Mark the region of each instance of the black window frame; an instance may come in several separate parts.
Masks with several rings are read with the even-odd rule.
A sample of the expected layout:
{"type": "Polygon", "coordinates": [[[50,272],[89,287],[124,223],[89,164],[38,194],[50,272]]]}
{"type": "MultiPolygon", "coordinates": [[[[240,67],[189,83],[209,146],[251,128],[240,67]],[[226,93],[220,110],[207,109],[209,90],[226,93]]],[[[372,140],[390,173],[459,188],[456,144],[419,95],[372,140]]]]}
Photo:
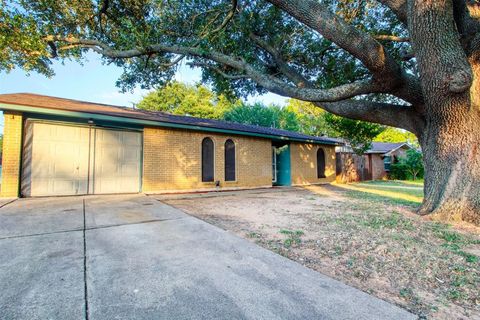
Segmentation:
{"type": "Polygon", "coordinates": [[[325,152],[323,148],[318,148],[316,155],[317,157],[317,162],[316,160],[317,168],[317,178],[326,178],[325,172],[326,168],[326,157],[325,152]]]}
{"type": "Polygon", "coordinates": [[[201,176],[202,182],[214,182],[214,179],[215,147],[213,140],[209,137],[205,137],[202,141],[201,146],[201,176]],[[207,148],[211,148],[210,153],[207,148]]]}
{"type": "Polygon", "coordinates": [[[236,181],[236,146],[235,142],[231,139],[227,139],[225,142],[224,147],[224,152],[225,168],[224,166],[225,174],[225,181],[230,181],[228,182],[236,181]]]}

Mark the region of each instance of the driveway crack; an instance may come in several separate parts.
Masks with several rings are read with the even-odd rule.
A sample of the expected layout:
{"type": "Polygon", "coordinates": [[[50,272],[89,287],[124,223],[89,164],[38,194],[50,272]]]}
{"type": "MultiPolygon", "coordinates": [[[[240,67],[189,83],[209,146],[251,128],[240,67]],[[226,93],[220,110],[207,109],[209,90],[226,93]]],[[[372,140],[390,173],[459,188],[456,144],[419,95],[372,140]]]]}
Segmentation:
{"type": "Polygon", "coordinates": [[[84,290],[85,312],[85,320],[89,320],[89,315],[88,294],[87,273],[87,265],[86,244],[86,220],[85,203],[85,199],[83,199],[83,266],[84,286],[84,290]]]}

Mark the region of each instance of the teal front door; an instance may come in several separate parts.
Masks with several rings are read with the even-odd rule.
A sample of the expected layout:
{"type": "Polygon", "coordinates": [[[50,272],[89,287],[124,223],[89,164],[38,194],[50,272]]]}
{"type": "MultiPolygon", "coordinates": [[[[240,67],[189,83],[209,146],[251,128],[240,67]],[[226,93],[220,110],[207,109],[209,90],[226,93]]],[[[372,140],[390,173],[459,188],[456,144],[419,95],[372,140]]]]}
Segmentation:
{"type": "Polygon", "coordinates": [[[276,179],[273,184],[277,186],[291,186],[291,168],[290,151],[290,147],[288,144],[280,147],[274,147],[275,156],[273,157],[273,161],[276,161],[276,165],[274,166],[276,170],[276,179]]]}

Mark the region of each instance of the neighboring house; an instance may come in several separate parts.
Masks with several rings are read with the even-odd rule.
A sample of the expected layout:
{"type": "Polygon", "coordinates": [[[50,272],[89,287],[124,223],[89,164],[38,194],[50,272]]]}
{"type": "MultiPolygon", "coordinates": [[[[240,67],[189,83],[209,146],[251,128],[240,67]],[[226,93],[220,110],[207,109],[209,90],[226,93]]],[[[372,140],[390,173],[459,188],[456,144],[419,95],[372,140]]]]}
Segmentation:
{"type": "Polygon", "coordinates": [[[0,94],[0,109],[4,111],[3,177],[1,193],[2,197],[72,195],[145,192],[150,193],[220,190],[268,187],[275,185],[297,185],[332,182],[335,178],[335,146],[340,145],[339,140],[323,137],[315,137],[282,130],[140,110],[32,94],[0,94]]]}
{"type": "MultiPolygon", "coordinates": [[[[387,178],[389,173],[391,164],[397,162],[399,157],[405,157],[407,150],[412,148],[407,142],[395,143],[373,142],[371,148],[363,154],[364,163],[363,172],[363,180],[378,180],[387,178]]],[[[337,179],[345,182],[358,181],[362,180],[362,165],[360,157],[356,156],[348,146],[340,146],[336,148],[337,156],[337,179]]]]}

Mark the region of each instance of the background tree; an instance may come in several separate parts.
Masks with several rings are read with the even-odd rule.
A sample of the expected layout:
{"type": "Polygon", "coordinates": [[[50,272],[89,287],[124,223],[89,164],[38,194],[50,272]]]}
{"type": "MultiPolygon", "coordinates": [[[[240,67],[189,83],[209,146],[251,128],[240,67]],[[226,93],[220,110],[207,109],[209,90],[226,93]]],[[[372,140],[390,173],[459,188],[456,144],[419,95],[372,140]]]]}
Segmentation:
{"type": "Polygon", "coordinates": [[[242,1],[236,0],[165,1],[161,0],[78,0],[2,0],[0,8],[0,70],[10,70],[16,66],[52,76],[51,59],[83,59],[86,51],[91,50],[101,55],[106,61],[125,69],[117,84],[124,90],[161,85],[171,79],[179,62],[184,60],[193,67],[202,68],[203,81],[211,84],[216,91],[239,96],[269,91],[288,97],[310,102],[336,115],[405,129],[417,135],[424,153],[425,175],[425,195],[420,214],[433,213],[443,219],[461,219],[480,223],[480,153],[478,149],[480,114],[480,38],[479,5],[477,1],[457,0],[267,0],[242,1]]]}
{"type": "Polygon", "coordinates": [[[300,131],[300,128],[296,114],[284,108],[275,105],[267,106],[260,103],[256,103],[251,105],[246,104],[237,106],[227,111],[223,116],[223,120],[240,123],[282,129],[292,131],[300,131]]]}
{"type": "Polygon", "coordinates": [[[396,128],[390,127],[386,127],[384,131],[380,133],[377,137],[375,137],[373,141],[378,142],[386,142],[395,143],[406,142],[411,145],[415,147],[419,146],[418,140],[415,135],[410,132],[396,128]]]}
{"type": "Polygon", "coordinates": [[[417,150],[413,149],[409,149],[406,154],[406,157],[401,160],[401,161],[406,165],[407,171],[414,181],[415,180],[420,176],[423,175],[423,169],[424,171],[423,162],[423,158],[422,153],[417,150]]]}
{"type": "Polygon", "coordinates": [[[415,180],[422,177],[424,172],[423,161],[423,157],[421,152],[415,149],[408,149],[405,157],[400,157],[397,162],[391,163],[391,169],[390,173],[394,179],[401,179],[399,180],[410,179],[415,180]]]}
{"type": "Polygon", "coordinates": [[[223,118],[224,113],[236,106],[240,105],[240,101],[232,102],[223,95],[218,95],[214,93],[208,88],[202,85],[190,85],[174,81],[146,95],[136,106],[138,108],[148,110],[160,111],[172,114],[185,115],[196,117],[212,119],[219,119],[223,118]]]}
{"type": "Polygon", "coordinates": [[[313,104],[309,102],[302,101],[294,99],[289,99],[287,104],[284,108],[288,111],[295,113],[298,123],[299,127],[299,131],[305,134],[316,136],[324,136],[337,137],[338,133],[333,130],[328,124],[325,119],[327,112],[317,107],[313,104]]]}

